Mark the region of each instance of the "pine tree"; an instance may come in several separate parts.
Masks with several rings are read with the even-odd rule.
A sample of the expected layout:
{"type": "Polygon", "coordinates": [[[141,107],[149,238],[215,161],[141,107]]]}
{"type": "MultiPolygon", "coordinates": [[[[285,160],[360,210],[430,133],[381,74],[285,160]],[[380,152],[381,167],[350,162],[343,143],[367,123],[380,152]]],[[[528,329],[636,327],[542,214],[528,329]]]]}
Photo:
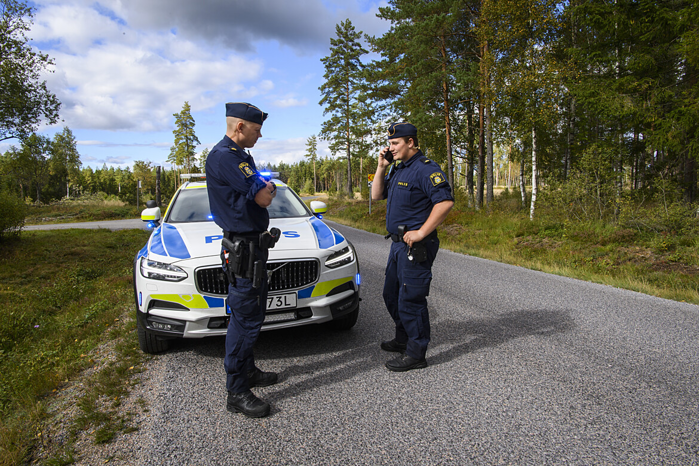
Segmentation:
{"type": "Polygon", "coordinates": [[[357,32],[349,19],[336,25],[337,38],[331,38],[331,51],[330,55],[321,59],[326,71],[324,77],[326,81],[319,89],[324,94],[319,104],[325,106],[324,115],[330,114],[331,118],[323,123],[320,135],[324,139],[330,142],[331,153],[337,153],[344,149],[347,160],[347,193],[352,198],[352,168],[351,159],[352,149],[356,142],[353,129],[360,117],[354,104],[362,87],[362,75],[363,65],[360,58],[367,53],[358,40],[362,36],[362,32],[357,32]]]}
{"type": "Polygon", "coordinates": [[[191,108],[188,102],[186,101],[181,112],[174,114],[176,127],[173,132],[174,136],[174,146],[172,146],[168,161],[184,168],[188,174],[191,170],[195,165],[196,157],[196,147],[201,143],[194,132],[195,122],[190,112],[191,108]]]}
{"type": "Polygon", "coordinates": [[[380,38],[374,38],[370,40],[374,50],[382,55],[382,60],[375,62],[372,68],[371,79],[375,87],[373,98],[392,100],[390,113],[414,124],[419,128],[420,145],[435,149],[429,156],[437,161],[446,163],[449,183],[454,187],[453,149],[455,132],[453,126],[458,114],[463,114],[468,97],[465,93],[467,83],[472,79],[473,67],[466,63],[475,60],[464,51],[472,47],[474,22],[470,19],[478,8],[463,0],[444,0],[429,2],[418,0],[389,1],[391,7],[380,8],[378,16],[392,22],[391,30],[380,38]]]}
{"type": "Polygon", "coordinates": [[[317,190],[317,176],[316,171],[317,149],[317,139],[316,135],[312,135],[307,139],[306,146],[307,151],[305,157],[313,162],[314,190],[317,190]]]}
{"type": "Polygon", "coordinates": [[[78,184],[81,164],[80,155],[77,149],[77,142],[72,132],[68,127],[64,127],[63,131],[55,135],[51,145],[51,170],[52,176],[56,177],[61,184],[61,188],[65,186],[66,190],[66,197],[70,197],[70,185],[78,184]]]}

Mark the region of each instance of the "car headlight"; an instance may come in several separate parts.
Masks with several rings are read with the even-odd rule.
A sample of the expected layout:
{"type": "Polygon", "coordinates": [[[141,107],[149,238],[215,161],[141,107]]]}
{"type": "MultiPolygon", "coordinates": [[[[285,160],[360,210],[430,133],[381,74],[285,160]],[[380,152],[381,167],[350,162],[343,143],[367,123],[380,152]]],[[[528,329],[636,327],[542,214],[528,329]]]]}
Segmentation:
{"type": "Polygon", "coordinates": [[[180,267],[165,263],[150,260],[145,257],[142,257],[140,263],[140,267],[141,275],[146,278],[157,280],[174,281],[174,282],[181,281],[188,277],[188,274],[180,267]]]}
{"type": "Polygon", "coordinates": [[[326,267],[331,268],[336,268],[354,262],[354,254],[353,250],[349,247],[345,247],[329,256],[325,263],[326,267]]]}

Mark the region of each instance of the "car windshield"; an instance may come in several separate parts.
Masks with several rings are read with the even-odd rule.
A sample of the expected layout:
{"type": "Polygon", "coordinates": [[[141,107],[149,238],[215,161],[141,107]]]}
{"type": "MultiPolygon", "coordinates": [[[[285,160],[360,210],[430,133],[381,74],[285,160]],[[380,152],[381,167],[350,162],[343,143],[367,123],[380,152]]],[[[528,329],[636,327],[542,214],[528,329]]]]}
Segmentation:
{"type": "MultiPolygon", "coordinates": [[[[182,189],[174,201],[172,205],[166,221],[171,223],[192,222],[203,222],[212,220],[209,204],[208,196],[206,188],[199,188],[182,189]]],[[[277,194],[268,208],[270,218],[280,218],[301,217],[310,216],[311,214],[296,193],[287,187],[278,186],[277,194]]]]}

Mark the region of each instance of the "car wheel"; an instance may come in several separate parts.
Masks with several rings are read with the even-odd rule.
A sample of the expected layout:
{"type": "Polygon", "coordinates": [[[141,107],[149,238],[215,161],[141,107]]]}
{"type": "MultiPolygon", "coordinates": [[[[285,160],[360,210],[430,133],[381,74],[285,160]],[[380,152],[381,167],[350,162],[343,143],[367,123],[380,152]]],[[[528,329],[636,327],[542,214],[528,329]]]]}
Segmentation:
{"type": "Polygon", "coordinates": [[[359,304],[356,309],[350,313],[345,316],[341,317],[330,322],[329,324],[332,329],[342,331],[351,329],[356,323],[359,315],[359,304]]]}
{"type": "Polygon", "coordinates": [[[140,349],[144,352],[150,354],[155,354],[167,351],[169,344],[169,340],[160,339],[154,334],[143,327],[140,320],[137,318],[137,330],[140,349]]]}

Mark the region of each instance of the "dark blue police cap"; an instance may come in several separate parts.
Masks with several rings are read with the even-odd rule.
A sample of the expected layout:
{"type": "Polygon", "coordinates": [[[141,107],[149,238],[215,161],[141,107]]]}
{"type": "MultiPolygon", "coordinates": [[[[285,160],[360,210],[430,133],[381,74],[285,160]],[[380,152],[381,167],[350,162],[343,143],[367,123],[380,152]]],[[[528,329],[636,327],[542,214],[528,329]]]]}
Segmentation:
{"type": "Polygon", "coordinates": [[[226,103],[226,116],[238,118],[262,125],[265,120],[268,116],[268,114],[263,112],[256,107],[248,103],[235,102],[237,103],[226,103]]]}
{"type": "Polygon", "coordinates": [[[412,136],[417,137],[417,130],[415,126],[409,123],[394,123],[389,126],[388,133],[388,139],[392,139],[402,137],[410,137],[412,136]]]}

